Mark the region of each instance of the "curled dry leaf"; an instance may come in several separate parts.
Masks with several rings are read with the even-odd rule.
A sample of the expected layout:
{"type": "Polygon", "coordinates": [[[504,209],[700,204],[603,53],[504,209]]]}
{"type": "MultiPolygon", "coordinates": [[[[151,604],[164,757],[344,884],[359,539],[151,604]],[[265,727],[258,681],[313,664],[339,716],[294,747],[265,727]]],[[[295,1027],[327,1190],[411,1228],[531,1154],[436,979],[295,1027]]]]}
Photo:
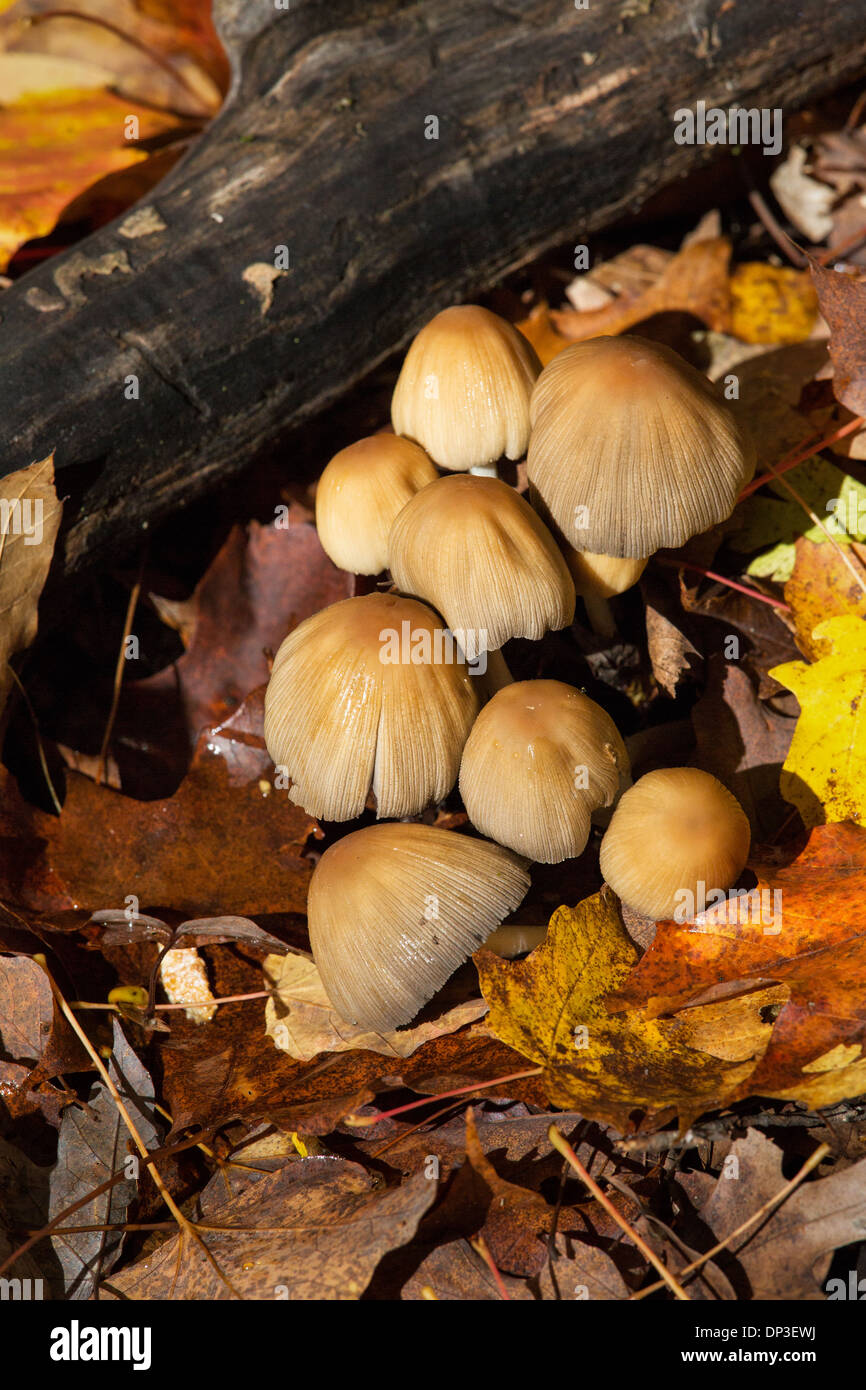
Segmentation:
{"type": "Polygon", "coordinates": [[[49,572],[62,513],[62,504],[57,497],[54,484],[53,453],[41,461],[6,475],[0,484],[0,654],[0,711],[5,704],[14,681],[7,664],[13,656],[30,645],[37,634],[37,611],[40,596],[49,572]]]}
{"type": "Polygon", "coordinates": [[[425,1043],[474,1022],[487,1011],[482,999],[470,999],[449,1009],[439,1017],[412,1027],[381,1033],[373,1032],[345,1022],[331,1005],[314,961],[306,955],[292,953],[284,956],[268,956],[263,963],[265,986],[276,992],[267,1002],[265,1012],[266,1032],[278,1049],[301,1061],[308,1061],[320,1054],[360,1050],[397,1058],[408,1058],[425,1043]]]}
{"type": "Polygon", "coordinates": [[[822,313],[830,328],[829,351],[834,370],[833,387],[835,398],[857,415],[866,415],[866,279],[827,269],[811,259],[810,266],[822,313]]]}

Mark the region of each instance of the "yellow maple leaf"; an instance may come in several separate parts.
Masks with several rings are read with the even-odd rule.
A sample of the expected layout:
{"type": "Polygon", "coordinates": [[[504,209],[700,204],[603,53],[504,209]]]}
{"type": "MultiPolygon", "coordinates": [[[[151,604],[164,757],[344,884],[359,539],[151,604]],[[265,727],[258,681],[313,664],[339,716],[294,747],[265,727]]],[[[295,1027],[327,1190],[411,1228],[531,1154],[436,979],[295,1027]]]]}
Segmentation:
{"type": "Polygon", "coordinates": [[[819,657],[813,664],[797,661],[775,667],[770,674],[794,693],[802,707],[781,776],[780,787],[783,797],[798,809],[807,827],[828,822],[852,821],[866,825],[866,708],[862,698],[866,689],[866,623],[861,617],[848,614],[830,618],[813,629],[812,640],[819,657]]]}
{"type": "Polygon", "coordinates": [[[730,288],[732,303],[730,334],[744,342],[777,344],[798,343],[808,338],[816,322],[818,311],[817,295],[808,273],[788,267],[777,267],[760,262],[739,265],[731,275],[730,288]]]}
{"type": "MultiPolygon", "coordinates": [[[[606,996],[622,985],[637,961],[637,952],[621,922],[615,898],[603,891],[572,908],[562,907],[553,916],[545,941],[525,961],[508,962],[483,949],[475,955],[483,994],[490,1007],[489,1026],[499,1039],[545,1068],[543,1083],[551,1102],[561,1108],[577,1108],[584,1116],[614,1125],[621,1133],[634,1126],[634,1111],[643,1111],[645,1121],[676,1113],[684,1127],[705,1110],[718,1107],[743,1083],[755,1064],[754,1059],[732,1062],[688,1045],[690,1034],[680,1019],[650,1019],[638,1008],[611,1015],[604,1004],[606,996]]],[[[754,1032],[756,1053],[766,1046],[770,1027],[754,1032]]]]}

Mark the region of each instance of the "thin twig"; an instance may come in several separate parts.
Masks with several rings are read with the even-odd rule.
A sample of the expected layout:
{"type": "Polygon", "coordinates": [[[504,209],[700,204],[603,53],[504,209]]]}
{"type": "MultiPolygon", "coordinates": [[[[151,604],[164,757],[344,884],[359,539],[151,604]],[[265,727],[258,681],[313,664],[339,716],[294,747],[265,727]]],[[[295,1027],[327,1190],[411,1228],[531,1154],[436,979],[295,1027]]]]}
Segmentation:
{"type": "Polygon", "coordinates": [[[669,1286],[677,1298],[683,1301],[690,1301],[686,1293],[676,1279],[664,1265],[655,1253],[620,1213],[588,1172],[560,1131],[552,1124],[548,1130],[548,1138],[553,1145],[565,1158],[603,1208],[660,1274],[664,1283],[669,1286]]]}
{"type": "Polygon", "coordinates": [[[107,755],[118,706],[126,657],[125,652],[127,640],[131,633],[132,625],[140,594],[147,551],[147,547],[143,547],[141,554],[138,572],[128,603],[126,617],[116,665],[112,701],[102,741],[95,780],[98,787],[107,776],[107,755]]]}
{"type": "MultiPolygon", "coordinates": [[[[819,1146],[797,1173],[777,1194],[766,1202],[749,1218],[728,1235],[725,1239],[683,1269],[680,1273],[681,1280],[696,1271],[730,1245],[733,1240],[756,1224],[787,1198],[805,1178],[830,1152],[830,1146],[825,1143],[819,1146]]],[[[631,1295],[631,1301],[638,1301],[663,1287],[662,1282],[658,1282],[631,1295]]]]}
{"type": "Polygon", "coordinates": [[[12,664],[8,661],[7,668],[15,682],[24,700],[32,721],[36,740],[38,757],[45,781],[53,804],[58,816],[62,814],[62,806],[55,789],[48,768],[41,736],[35,712],[27,692],[12,664]]]}
{"type": "Polygon", "coordinates": [[[718,573],[714,572],[694,563],[667,556],[656,555],[655,559],[661,564],[680,569],[686,569],[699,573],[705,577],[766,604],[782,610],[790,612],[790,606],[784,602],[773,597],[765,594],[756,589],[739,583],[718,573]]]}
{"type": "Polygon", "coordinates": [[[377,1124],[383,1120],[430,1103],[451,1097],[475,1093],[511,1081],[542,1074],[544,1068],[537,1067],[526,1071],[495,1078],[487,1082],[475,1084],[436,1094],[373,1116],[348,1115],[343,1122],[356,1127],[365,1127],[377,1124]]]}
{"type": "Polygon", "coordinates": [[[822,438],[819,432],[801,442],[794,451],[767,472],[757,476],[740,491],[737,501],[742,502],[767,483],[779,478],[781,474],[789,471],[838,440],[863,428],[866,421],[863,417],[857,416],[845,425],[840,427],[827,436],[822,438]]]}
{"type": "Polygon", "coordinates": [[[470,1240],[470,1245],[484,1261],[493,1276],[502,1299],[507,1301],[511,1301],[503,1280],[483,1236],[479,1235],[470,1240]]]}

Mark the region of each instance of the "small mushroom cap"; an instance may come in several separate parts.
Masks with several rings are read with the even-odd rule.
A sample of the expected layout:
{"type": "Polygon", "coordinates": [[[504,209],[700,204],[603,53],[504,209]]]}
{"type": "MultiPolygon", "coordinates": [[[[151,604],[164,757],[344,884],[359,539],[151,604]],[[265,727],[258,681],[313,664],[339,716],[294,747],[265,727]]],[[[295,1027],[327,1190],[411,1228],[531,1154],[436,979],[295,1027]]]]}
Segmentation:
{"type": "Polygon", "coordinates": [[[277,767],[284,767],[292,781],[288,796],[313,816],[343,822],[360,815],[372,790],[380,817],[414,815],[445,796],[456,780],[462,748],[479,706],[478,696],[461,653],[435,614],[423,604],[391,594],[376,594],[345,600],[318,612],[289,634],[278,650],[266,694],[264,728],[267,749],[277,767]]]}
{"type": "Polygon", "coordinates": [[[316,492],[316,525],[321,545],[332,562],[340,568],[356,574],[376,575],[388,567],[388,536],[392,523],[404,505],[418,490],[438,477],[437,470],[422,449],[408,439],[384,433],[362,439],[337,453],[323,470],[316,492]]]}
{"type": "Polygon", "coordinates": [[[589,836],[592,812],[600,806],[611,806],[630,777],[629,757],[622,739],[609,715],[596,703],[570,685],[554,680],[530,680],[507,685],[482,709],[467,740],[460,769],[460,790],[469,818],[481,833],[538,862],[553,863],[582,854],[589,836]]]}
{"type": "Polygon", "coordinates": [[[402,591],[427,600],[443,614],[452,632],[472,634],[477,651],[497,649],[513,636],[537,640],[547,631],[567,626],[574,618],[575,592],[566,564],[550,533],[517,491],[498,479],[461,475],[440,478],[417,493],[398,515],[389,538],[390,568],[395,582],[402,591]]]}
{"type": "Polygon", "coordinates": [[[310,885],[308,901],[309,930],[313,953],[329,998],[344,1020],[385,1032],[409,1022],[458,967],[521,902],[530,884],[526,866],[501,846],[421,824],[379,824],[349,834],[329,848],[318,863],[310,885]]]}
{"type": "Polygon", "coordinates": [[[396,433],[417,441],[439,466],[458,472],[490,464],[504,456],[514,460],[524,456],[529,436],[529,398],[541,366],[532,346],[510,323],[485,308],[469,305],[449,308],[436,315],[416,336],[405,358],[392,398],[392,424],[396,433]]]}
{"type": "Polygon", "coordinates": [[[593,594],[606,599],[624,592],[637,582],[648,563],[647,558],[633,557],[619,557],[578,550],[569,545],[564,554],[577,594],[582,597],[593,594]]]}
{"type": "Polygon", "coordinates": [[[617,895],[633,909],[656,920],[671,919],[684,903],[683,893],[692,894],[691,903],[714,891],[725,891],[735,883],[747,861],[750,844],[750,824],[738,802],[723,784],[706,772],[691,767],[655,770],[642,777],[622,796],[602,842],[600,860],[602,875],[617,895]]]}
{"type": "Polygon", "coordinates": [[[568,541],[578,549],[614,556],[646,557],[663,547],[676,547],[731,515],[739,493],[754,471],[755,449],[709,382],[671,349],[634,337],[596,338],[570,346],[554,358],[540,375],[531,400],[532,431],[527,458],[528,477],[568,541]]]}

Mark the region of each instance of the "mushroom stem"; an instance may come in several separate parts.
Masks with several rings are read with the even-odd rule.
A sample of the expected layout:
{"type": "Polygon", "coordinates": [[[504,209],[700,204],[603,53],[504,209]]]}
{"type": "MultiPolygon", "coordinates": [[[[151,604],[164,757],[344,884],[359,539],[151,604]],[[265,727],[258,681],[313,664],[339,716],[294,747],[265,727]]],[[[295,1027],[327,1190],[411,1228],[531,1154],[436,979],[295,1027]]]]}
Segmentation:
{"type": "Polygon", "coordinates": [[[497,463],[495,461],[489,464],[473,466],[468,470],[470,474],[477,476],[499,478],[497,463]]]}
{"type": "Polygon", "coordinates": [[[484,947],[505,958],[512,958],[530,952],[544,940],[548,929],[547,926],[525,925],[511,925],[497,927],[484,942],[484,947]]]}
{"type": "Polygon", "coordinates": [[[482,699],[488,700],[501,689],[514,683],[514,679],[500,649],[486,651],[486,668],[483,672],[479,672],[477,678],[480,682],[480,694],[482,699]]]}
{"type": "Polygon", "coordinates": [[[607,598],[599,594],[586,591],[581,594],[589,621],[594,632],[599,636],[606,639],[612,639],[616,634],[616,626],[611,607],[607,598]]]}

